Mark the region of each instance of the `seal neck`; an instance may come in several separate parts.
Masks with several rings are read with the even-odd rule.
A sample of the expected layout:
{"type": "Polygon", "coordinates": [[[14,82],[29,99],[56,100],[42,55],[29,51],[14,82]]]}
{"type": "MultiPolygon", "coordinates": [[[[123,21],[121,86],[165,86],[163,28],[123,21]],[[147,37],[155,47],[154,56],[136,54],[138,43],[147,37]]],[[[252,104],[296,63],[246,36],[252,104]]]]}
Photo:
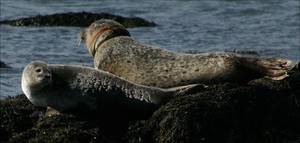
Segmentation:
{"type": "Polygon", "coordinates": [[[129,32],[125,29],[121,28],[105,27],[103,28],[101,28],[95,35],[94,37],[93,35],[92,45],[92,49],[91,47],[92,51],[91,52],[92,56],[95,56],[95,54],[97,50],[100,46],[101,44],[110,39],[115,37],[122,36],[130,36],[129,32]]]}

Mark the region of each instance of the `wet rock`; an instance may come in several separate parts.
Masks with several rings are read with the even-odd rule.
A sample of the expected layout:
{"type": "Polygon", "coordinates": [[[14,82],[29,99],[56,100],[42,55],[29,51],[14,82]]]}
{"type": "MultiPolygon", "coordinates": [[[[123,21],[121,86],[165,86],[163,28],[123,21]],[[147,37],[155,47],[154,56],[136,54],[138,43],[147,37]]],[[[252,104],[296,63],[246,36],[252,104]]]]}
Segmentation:
{"type": "Polygon", "coordinates": [[[238,142],[250,143],[255,142],[295,142],[300,141],[300,88],[300,73],[298,68],[294,68],[290,73],[290,77],[281,81],[273,81],[266,79],[259,79],[243,86],[231,84],[212,85],[205,91],[193,95],[178,98],[171,101],[156,111],[150,119],[132,124],[129,129],[126,138],[129,142],[159,142],[163,143],[174,142],[238,142]]]}
{"type": "Polygon", "coordinates": [[[76,143],[87,142],[114,142],[114,139],[110,139],[104,136],[96,121],[77,117],[69,114],[65,114],[50,116],[44,116],[46,109],[36,107],[30,103],[28,99],[23,95],[18,96],[14,97],[3,100],[0,100],[0,136],[1,134],[0,142],[9,142],[13,143],[30,142],[52,143],[55,142],[72,142],[76,143]]]}
{"type": "Polygon", "coordinates": [[[96,125],[95,126],[92,122],[82,121],[74,116],[68,115],[63,115],[59,116],[45,117],[39,119],[31,128],[21,133],[15,135],[11,137],[8,141],[8,142],[12,142],[19,143],[20,141],[33,142],[47,142],[51,143],[56,142],[70,142],[74,143],[89,142],[106,141],[106,140],[101,134],[96,125]]]}
{"type": "Polygon", "coordinates": [[[48,117],[44,116],[46,109],[33,106],[23,94],[16,97],[0,100],[0,142],[76,142],[165,142],[209,142],[238,142],[250,143],[255,142],[265,142],[269,143],[278,142],[295,142],[300,141],[300,70],[296,67],[288,73],[290,75],[287,79],[280,81],[274,81],[267,79],[258,79],[243,85],[228,83],[211,85],[206,89],[191,95],[182,96],[172,100],[154,112],[152,116],[142,119],[134,120],[132,114],[117,112],[119,110],[103,112],[101,114],[88,117],[81,117],[68,114],[64,114],[48,117]]]}
{"type": "Polygon", "coordinates": [[[0,68],[9,68],[9,66],[4,63],[5,62],[0,61],[0,68]]]}
{"type": "Polygon", "coordinates": [[[69,12],[71,13],[62,13],[40,16],[42,15],[32,17],[16,19],[14,20],[8,20],[0,21],[0,24],[7,24],[15,26],[71,26],[86,27],[90,25],[91,23],[95,21],[103,18],[107,19],[111,19],[116,21],[129,28],[134,27],[149,27],[157,25],[154,22],[150,22],[141,18],[135,17],[124,17],[110,14],[106,13],[100,13],[100,14],[84,12],[75,13],[69,12]]]}
{"type": "Polygon", "coordinates": [[[33,106],[25,96],[19,96],[17,97],[9,98],[4,100],[0,100],[0,136],[1,134],[0,142],[4,142],[8,140],[10,138],[15,135],[23,132],[31,128],[38,120],[44,111],[42,108],[38,108],[33,106]]]}
{"type": "Polygon", "coordinates": [[[150,119],[145,122],[132,127],[128,135],[129,142],[188,142],[246,142],[289,142],[298,140],[300,136],[300,125],[298,124],[300,119],[299,104],[299,97],[292,94],[280,94],[269,91],[247,87],[242,87],[240,88],[227,90],[225,94],[220,94],[213,92],[202,93],[193,96],[193,98],[186,97],[176,99],[164,106],[153,115],[150,119]],[[209,97],[214,96],[215,98],[209,97]]]}

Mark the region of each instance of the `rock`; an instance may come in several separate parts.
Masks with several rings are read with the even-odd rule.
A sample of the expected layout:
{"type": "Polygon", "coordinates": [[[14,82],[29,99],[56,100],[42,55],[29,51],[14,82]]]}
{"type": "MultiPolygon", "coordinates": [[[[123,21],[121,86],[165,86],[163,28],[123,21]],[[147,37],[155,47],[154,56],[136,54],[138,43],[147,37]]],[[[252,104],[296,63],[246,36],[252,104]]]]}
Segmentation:
{"type": "Polygon", "coordinates": [[[16,19],[14,20],[8,20],[0,21],[0,24],[6,24],[14,26],[71,26],[86,27],[90,25],[91,23],[95,21],[103,18],[108,19],[112,19],[122,24],[126,27],[128,28],[137,27],[151,27],[157,25],[153,22],[150,22],[138,17],[124,17],[110,14],[106,13],[102,13],[98,14],[94,13],[83,12],[75,13],[71,12],[69,13],[62,13],[40,16],[42,15],[32,17],[16,19]]]}
{"type": "Polygon", "coordinates": [[[25,96],[16,96],[18,97],[9,98],[4,100],[0,100],[0,136],[1,134],[0,142],[4,142],[6,141],[13,136],[19,133],[21,133],[31,128],[36,123],[43,112],[43,109],[34,107],[25,96]]]}
{"type": "Polygon", "coordinates": [[[299,97],[292,94],[288,94],[278,93],[267,90],[260,89],[249,87],[241,87],[230,89],[222,89],[220,93],[209,91],[205,93],[201,93],[193,96],[192,98],[188,97],[184,97],[173,100],[161,108],[149,119],[145,122],[132,127],[128,135],[129,142],[159,142],[163,143],[174,142],[235,142],[285,142],[298,140],[300,136],[300,126],[298,123],[300,119],[299,102],[299,97]]]}
{"type": "Polygon", "coordinates": [[[296,142],[300,141],[300,88],[300,72],[294,68],[290,73],[290,77],[281,81],[273,81],[266,79],[260,79],[252,82],[247,85],[238,85],[230,84],[212,85],[205,91],[189,96],[177,98],[168,103],[155,112],[151,118],[145,121],[140,121],[131,125],[125,138],[131,143],[142,142],[157,142],[161,143],[176,142],[226,142],[235,143],[243,142],[247,143],[256,142],[296,142]]]}
{"type": "Polygon", "coordinates": [[[18,142],[22,141],[33,142],[129,142],[133,143],[138,142],[162,142],[166,143],[171,142],[225,142],[236,143],[243,142],[247,143],[256,142],[300,142],[300,85],[300,69],[295,67],[290,73],[289,77],[281,81],[274,81],[266,79],[259,79],[252,81],[248,84],[242,85],[230,83],[211,85],[206,89],[194,94],[175,98],[154,112],[152,116],[138,120],[130,119],[133,115],[125,113],[107,111],[93,116],[96,118],[84,117],[80,117],[68,114],[62,114],[49,117],[44,116],[46,109],[33,106],[24,95],[0,100],[0,142],[18,142]],[[124,115],[131,116],[127,119],[124,115]]]}
{"type": "Polygon", "coordinates": [[[0,68],[9,68],[9,66],[4,63],[5,62],[0,61],[0,68]]]}
{"type": "Polygon", "coordinates": [[[102,133],[99,129],[98,125],[95,121],[79,118],[72,115],[64,114],[58,116],[54,116],[48,117],[44,116],[46,108],[40,108],[33,106],[25,96],[26,95],[21,95],[14,97],[10,98],[0,101],[0,136],[1,134],[0,142],[13,142],[17,143],[24,142],[47,142],[51,143],[56,142],[72,142],[76,143],[85,142],[104,142],[113,141],[113,139],[110,140],[102,135],[102,133]]]}

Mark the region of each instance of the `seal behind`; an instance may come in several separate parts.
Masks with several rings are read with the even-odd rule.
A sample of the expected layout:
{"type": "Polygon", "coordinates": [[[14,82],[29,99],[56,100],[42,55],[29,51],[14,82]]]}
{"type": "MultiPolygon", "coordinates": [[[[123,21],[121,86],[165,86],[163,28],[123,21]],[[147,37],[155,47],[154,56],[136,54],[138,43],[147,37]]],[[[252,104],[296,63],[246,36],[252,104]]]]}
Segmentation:
{"type": "Polygon", "coordinates": [[[101,19],[95,22],[81,32],[81,39],[84,41],[89,52],[94,57],[94,64],[95,68],[107,71],[121,77],[138,84],[160,87],[171,87],[183,85],[199,83],[224,82],[245,82],[257,78],[265,76],[277,80],[283,79],[287,76],[286,72],[289,67],[291,62],[285,59],[260,58],[254,57],[247,57],[231,53],[210,53],[194,54],[178,53],[166,50],[149,45],[141,43],[130,37],[129,32],[120,24],[112,20],[101,19]]]}

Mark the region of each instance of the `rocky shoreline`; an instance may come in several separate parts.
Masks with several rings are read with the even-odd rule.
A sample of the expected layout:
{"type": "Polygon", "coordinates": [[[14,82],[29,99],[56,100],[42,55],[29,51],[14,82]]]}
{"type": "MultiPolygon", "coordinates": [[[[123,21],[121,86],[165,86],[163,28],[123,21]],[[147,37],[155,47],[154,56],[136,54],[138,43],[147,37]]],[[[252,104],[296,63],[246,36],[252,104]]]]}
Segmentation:
{"type": "Polygon", "coordinates": [[[0,142],[97,142],[159,142],[163,143],[170,142],[237,142],[262,142],[266,143],[285,142],[300,142],[300,72],[299,65],[289,72],[290,76],[282,81],[273,81],[265,78],[254,80],[244,85],[230,83],[211,85],[206,89],[195,94],[176,98],[172,100],[157,110],[148,118],[137,120],[131,120],[118,112],[110,112],[98,114],[96,120],[87,118],[78,117],[73,115],[65,114],[50,116],[44,116],[46,109],[33,106],[24,95],[9,98],[0,101],[0,142]]]}
{"type": "Polygon", "coordinates": [[[0,24],[6,24],[14,26],[67,26],[82,27],[86,27],[90,25],[91,23],[95,21],[103,18],[106,19],[111,19],[116,21],[120,23],[126,27],[126,28],[141,27],[152,27],[157,25],[153,22],[148,21],[144,19],[136,17],[126,17],[105,13],[98,13],[80,12],[74,13],[76,12],[71,12],[69,13],[60,13],[48,15],[42,15],[31,17],[17,19],[11,20],[6,20],[0,21],[0,24]]]}

